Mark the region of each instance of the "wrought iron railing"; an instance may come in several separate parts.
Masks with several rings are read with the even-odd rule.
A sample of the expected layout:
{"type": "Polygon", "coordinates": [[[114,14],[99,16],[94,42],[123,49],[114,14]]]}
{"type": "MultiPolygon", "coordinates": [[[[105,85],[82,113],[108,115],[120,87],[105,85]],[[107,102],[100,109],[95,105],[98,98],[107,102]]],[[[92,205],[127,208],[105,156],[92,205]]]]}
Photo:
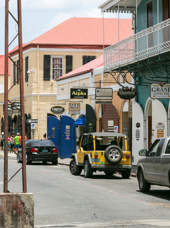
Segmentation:
{"type": "Polygon", "coordinates": [[[119,42],[104,49],[104,72],[107,72],[119,68],[117,67],[122,67],[140,60],[145,59],[152,56],[157,55],[164,52],[170,51],[170,19],[166,20],[153,26],[127,38],[119,42]]]}

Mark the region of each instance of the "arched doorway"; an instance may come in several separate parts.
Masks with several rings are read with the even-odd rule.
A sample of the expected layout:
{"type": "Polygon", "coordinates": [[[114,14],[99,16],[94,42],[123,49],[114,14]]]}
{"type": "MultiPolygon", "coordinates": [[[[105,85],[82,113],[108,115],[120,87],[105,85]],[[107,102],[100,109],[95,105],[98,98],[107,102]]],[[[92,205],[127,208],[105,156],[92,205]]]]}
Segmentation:
{"type": "Polygon", "coordinates": [[[107,132],[119,132],[119,116],[117,111],[114,105],[112,104],[103,104],[102,107],[103,107],[102,118],[102,131],[107,132]]]}

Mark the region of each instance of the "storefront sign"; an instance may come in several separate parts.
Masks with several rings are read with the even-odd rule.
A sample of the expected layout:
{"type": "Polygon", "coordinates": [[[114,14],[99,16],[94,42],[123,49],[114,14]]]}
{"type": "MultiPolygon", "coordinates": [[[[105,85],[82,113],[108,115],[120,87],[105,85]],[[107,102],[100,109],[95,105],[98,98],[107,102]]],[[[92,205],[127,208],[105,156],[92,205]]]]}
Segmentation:
{"type": "Polygon", "coordinates": [[[79,113],[80,111],[80,103],[69,103],[69,112],[74,113],[79,113]]]}
{"type": "Polygon", "coordinates": [[[95,99],[98,100],[112,100],[113,96],[113,92],[112,88],[99,88],[95,89],[95,99]]]}
{"type": "Polygon", "coordinates": [[[137,95],[137,92],[134,88],[130,87],[131,88],[127,87],[123,87],[125,88],[119,89],[118,93],[117,93],[120,98],[122,99],[129,100],[133,98],[137,95]]]}
{"type": "Polygon", "coordinates": [[[88,89],[75,89],[71,88],[70,93],[70,98],[75,99],[87,99],[88,97],[88,89]]]}
{"type": "Polygon", "coordinates": [[[51,112],[53,112],[55,114],[62,114],[65,110],[63,107],[59,106],[55,106],[51,108],[51,112]]]}
{"type": "Polygon", "coordinates": [[[164,82],[158,82],[160,83],[151,84],[151,90],[150,94],[151,98],[160,99],[169,99],[170,97],[170,84],[168,84],[164,82]]]}
{"type": "MultiPolygon", "coordinates": [[[[21,106],[20,102],[11,102],[13,103],[9,103],[8,106],[8,111],[10,114],[15,113],[20,113],[21,107],[21,106]]],[[[5,107],[3,104],[3,110],[4,112],[4,107],[5,107]]]]}
{"type": "Polygon", "coordinates": [[[157,138],[164,137],[164,131],[165,125],[162,123],[160,122],[156,124],[157,134],[157,138]]]}

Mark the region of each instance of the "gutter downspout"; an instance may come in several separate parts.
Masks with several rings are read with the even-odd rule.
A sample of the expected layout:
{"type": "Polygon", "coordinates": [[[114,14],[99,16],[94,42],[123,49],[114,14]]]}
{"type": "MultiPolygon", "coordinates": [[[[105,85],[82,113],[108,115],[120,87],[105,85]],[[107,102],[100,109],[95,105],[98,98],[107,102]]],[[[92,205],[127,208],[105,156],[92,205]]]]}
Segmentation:
{"type": "Polygon", "coordinates": [[[39,114],[39,108],[40,110],[39,105],[39,45],[37,45],[37,112],[38,124],[37,122],[38,128],[38,133],[37,131],[38,135],[38,140],[39,138],[39,119],[40,121],[39,114]]]}

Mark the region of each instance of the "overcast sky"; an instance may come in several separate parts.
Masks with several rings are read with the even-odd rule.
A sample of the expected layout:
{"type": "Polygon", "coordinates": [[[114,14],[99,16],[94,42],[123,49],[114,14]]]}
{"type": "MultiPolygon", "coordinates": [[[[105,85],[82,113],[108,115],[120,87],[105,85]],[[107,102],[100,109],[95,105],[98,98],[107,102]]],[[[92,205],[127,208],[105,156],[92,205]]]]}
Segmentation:
{"type": "MultiPolygon", "coordinates": [[[[34,39],[57,25],[66,20],[72,17],[102,17],[101,11],[98,7],[107,0],[85,0],[87,1],[81,0],[21,0],[22,8],[22,33],[23,43],[26,43],[34,39]]],[[[5,27],[5,0],[0,0],[0,13],[1,17],[0,24],[0,55],[4,54],[5,27]]],[[[17,33],[17,25],[15,21],[10,17],[9,23],[10,27],[9,32],[9,43],[14,38],[17,33]]],[[[12,14],[17,18],[17,0],[10,0],[9,3],[9,9],[12,14]]],[[[109,13],[105,13],[104,17],[117,18],[117,14],[109,13]]],[[[18,38],[11,46],[10,44],[9,50],[15,47],[18,43],[18,38]]],[[[121,14],[120,17],[127,18],[131,18],[131,14],[121,14]]]]}

